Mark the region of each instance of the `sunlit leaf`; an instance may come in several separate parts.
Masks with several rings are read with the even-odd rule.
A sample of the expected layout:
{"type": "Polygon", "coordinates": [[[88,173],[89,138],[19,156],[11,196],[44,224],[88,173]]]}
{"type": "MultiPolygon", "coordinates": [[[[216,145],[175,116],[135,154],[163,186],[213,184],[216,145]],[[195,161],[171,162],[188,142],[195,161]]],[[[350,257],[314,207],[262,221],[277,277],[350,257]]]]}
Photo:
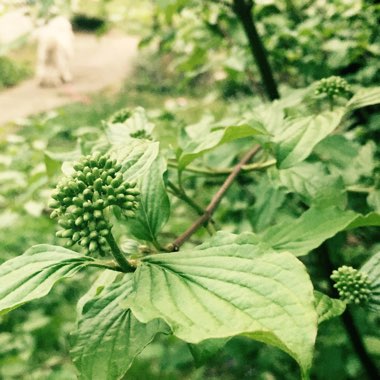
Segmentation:
{"type": "Polygon", "coordinates": [[[138,187],[141,193],[138,210],[137,209],[135,218],[131,219],[128,223],[130,232],[139,239],[155,242],[157,234],[168,219],[170,212],[170,205],[168,196],[166,192],[163,180],[163,174],[167,168],[161,157],[158,157],[152,164],[150,168],[141,178],[138,184],[138,187]]]}
{"type": "Polygon", "coordinates": [[[378,104],[380,103],[380,88],[379,86],[377,87],[367,88],[358,90],[355,94],[350,100],[347,104],[347,108],[351,110],[368,106],[378,104]]]}
{"type": "Polygon", "coordinates": [[[314,306],[314,296],[311,282],[304,266],[292,254],[269,251],[251,244],[227,244],[227,245],[181,252],[177,254],[163,254],[145,257],[135,273],[135,291],[124,303],[124,307],[130,307],[137,318],[145,323],[160,317],[171,327],[174,334],[186,342],[197,343],[206,339],[228,337],[244,333],[254,339],[274,345],[289,353],[300,364],[303,374],[307,373],[311,363],[313,347],[316,334],[317,316],[314,306]]]}
{"type": "Polygon", "coordinates": [[[332,318],[339,316],[344,312],[346,308],[346,304],[344,301],[337,299],[333,299],[322,293],[317,291],[314,291],[316,307],[317,312],[318,316],[318,323],[321,323],[332,318]]]}
{"type": "Polygon", "coordinates": [[[368,279],[370,283],[371,292],[371,296],[369,302],[369,307],[376,311],[380,311],[380,251],[375,254],[360,268],[360,272],[362,272],[368,275],[368,279]]]}
{"type": "Polygon", "coordinates": [[[153,339],[158,332],[167,330],[162,322],[156,320],[146,324],[140,323],[129,310],[121,307],[120,303],[128,297],[133,289],[132,274],[125,274],[121,280],[110,285],[100,292],[100,295],[89,300],[83,307],[83,313],[78,323],[78,328],[73,335],[71,355],[75,364],[79,370],[79,379],[88,380],[111,380],[121,378],[131,365],[134,359],[153,339]]]}
{"type": "Polygon", "coordinates": [[[54,284],[59,280],[70,277],[86,266],[90,265],[94,262],[93,258],[78,253],[58,246],[42,245],[38,245],[29,249],[22,255],[14,258],[6,262],[0,266],[0,314],[6,313],[15,308],[20,306],[25,303],[42,297],[49,293],[54,284]]]}
{"type": "Polygon", "coordinates": [[[302,161],[308,157],[318,143],[335,130],[340,123],[344,113],[342,109],[337,109],[339,110],[326,112],[313,116],[307,116],[288,121],[283,126],[283,130],[276,134],[273,140],[274,148],[274,152],[278,163],[278,167],[282,169],[288,168],[302,161]]]}
{"type": "Polygon", "coordinates": [[[262,240],[266,243],[271,245],[275,249],[279,251],[288,251],[297,256],[304,255],[320,245],[327,239],[332,237],[340,231],[344,230],[347,226],[357,218],[359,214],[352,211],[343,211],[336,207],[330,207],[326,208],[311,208],[304,213],[297,219],[291,223],[285,222],[271,227],[264,231],[261,235],[262,240]]]}

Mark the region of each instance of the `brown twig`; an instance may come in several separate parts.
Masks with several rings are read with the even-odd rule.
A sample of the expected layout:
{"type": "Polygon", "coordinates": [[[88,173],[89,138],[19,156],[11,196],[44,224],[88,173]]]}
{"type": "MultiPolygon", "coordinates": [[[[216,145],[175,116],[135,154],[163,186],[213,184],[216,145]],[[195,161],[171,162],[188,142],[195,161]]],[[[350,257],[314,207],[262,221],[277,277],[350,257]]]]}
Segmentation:
{"type": "Polygon", "coordinates": [[[260,146],[256,146],[246,153],[240,161],[233,169],[220,188],[214,196],[202,215],[182,234],[170,244],[169,250],[174,251],[178,251],[181,245],[183,245],[201,226],[211,218],[213,213],[219,204],[221,200],[224,195],[236,178],[242,169],[243,166],[258,153],[261,147],[260,146]]]}

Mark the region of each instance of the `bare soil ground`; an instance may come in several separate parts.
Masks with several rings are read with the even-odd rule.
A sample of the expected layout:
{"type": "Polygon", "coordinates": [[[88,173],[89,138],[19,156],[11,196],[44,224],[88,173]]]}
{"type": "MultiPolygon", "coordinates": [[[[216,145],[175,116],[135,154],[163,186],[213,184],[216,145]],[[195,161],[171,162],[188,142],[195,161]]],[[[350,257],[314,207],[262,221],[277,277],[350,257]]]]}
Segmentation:
{"type": "Polygon", "coordinates": [[[137,55],[137,49],[138,39],[118,32],[113,31],[104,36],[100,37],[89,34],[77,34],[75,41],[75,55],[72,62],[73,82],[54,88],[40,88],[35,79],[28,80],[13,88],[0,92],[0,125],[41,112],[46,111],[73,102],[89,102],[88,95],[110,87],[116,89],[123,84],[124,79],[131,73],[134,61],[137,55]]]}

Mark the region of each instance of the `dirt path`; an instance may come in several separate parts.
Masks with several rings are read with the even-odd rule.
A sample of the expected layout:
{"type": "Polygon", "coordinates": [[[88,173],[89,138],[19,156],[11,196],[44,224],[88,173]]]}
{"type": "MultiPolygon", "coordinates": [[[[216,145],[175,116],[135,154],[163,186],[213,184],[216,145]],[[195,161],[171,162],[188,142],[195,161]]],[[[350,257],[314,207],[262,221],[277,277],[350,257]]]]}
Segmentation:
{"type": "Polygon", "coordinates": [[[72,68],[74,79],[72,83],[55,88],[39,88],[35,79],[28,80],[13,88],[0,92],[0,125],[63,105],[77,101],[82,102],[88,101],[88,94],[99,91],[110,86],[117,88],[122,85],[123,81],[131,72],[133,62],[137,55],[137,49],[138,39],[114,31],[102,37],[98,37],[88,34],[77,34],[75,41],[75,54],[72,64],[72,68]]]}

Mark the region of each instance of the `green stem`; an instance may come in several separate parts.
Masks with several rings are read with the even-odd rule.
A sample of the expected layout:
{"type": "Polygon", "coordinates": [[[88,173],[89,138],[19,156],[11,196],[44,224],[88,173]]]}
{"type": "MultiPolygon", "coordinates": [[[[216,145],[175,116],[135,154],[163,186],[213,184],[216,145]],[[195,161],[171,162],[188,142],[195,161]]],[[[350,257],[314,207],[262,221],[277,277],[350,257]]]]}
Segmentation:
{"type": "Polygon", "coordinates": [[[96,260],[92,262],[91,262],[90,266],[98,268],[106,269],[116,271],[123,272],[118,264],[116,263],[112,260],[107,261],[101,260],[96,260]]]}
{"type": "Polygon", "coordinates": [[[180,199],[184,201],[200,215],[202,215],[204,212],[203,208],[196,203],[183,191],[170,181],[167,182],[169,188],[174,192],[172,193],[180,199]]]}
{"type": "MultiPolygon", "coordinates": [[[[235,168],[218,169],[214,169],[200,168],[192,166],[188,166],[182,170],[186,171],[207,176],[222,176],[229,175],[235,168]]],[[[276,159],[271,159],[264,162],[245,165],[242,167],[241,172],[249,172],[257,170],[265,169],[272,166],[276,164],[276,159]]],[[[178,163],[173,160],[168,160],[168,166],[174,168],[178,168],[178,163]]]]}
{"type": "Polygon", "coordinates": [[[329,107],[330,111],[333,111],[334,107],[334,97],[332,96],[330,96],[328,97],[329,101],[329,107]]]}
{"type": "Polygon", "coordinates": [[[348,186],[347,189],[348,192],[359,193],[370,193],[376,189],[373,187],[363,187],[357,186],[351,185],[353,186],[348,186]]]}
{"type": "Polygon", "coordinates": [[[135,268],[129,264],[127,260],[119,248],[111,232],[106,236],[106,239],[111,249],[111,251],[112,255],[124,273],[125,272],[134,272],[135,268]]]}
{"type": "MultiPolygon", "coordinates": [[[[200,216],[204,214],[204,209],[200,206],[192,199],[188,196],[184,190],[179,188],[176,186],[170,181],[167,182],[169,188],[172,190],[173,195],[174,195],[185,202],[192,208],[196,211],[196,213],[200,216]]],[[[211,219],[207,221],[206,221],[204,225],[210,235],[213,235],[216,231],[214,226],[215,222],[211,219]]]]}

